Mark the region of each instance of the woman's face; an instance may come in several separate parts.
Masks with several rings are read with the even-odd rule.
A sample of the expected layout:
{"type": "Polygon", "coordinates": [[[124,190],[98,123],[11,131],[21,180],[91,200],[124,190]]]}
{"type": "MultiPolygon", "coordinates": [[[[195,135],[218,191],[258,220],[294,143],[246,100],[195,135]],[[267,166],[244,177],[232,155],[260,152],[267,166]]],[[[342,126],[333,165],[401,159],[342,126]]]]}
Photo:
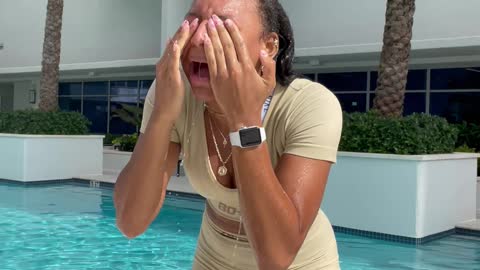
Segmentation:
{"type": "Polygon", "coordinates": [[[259,62],[260,51],[265,47],[262,37],[263,29],[261,19],[257,7],[257,1],[243,0],[195,0],[192,5],[190,10],[187,14],[186,19],[191,22],[197,17],[199,20],[199,27],[192,37],[189,43],[187,44],[183,53],[182,62],[183,68],[192,87],[193,93],[198,100],[209,102],[214,100],[213,94],[210,85],[208,67],[206,57],[204,51],[204,36],[207,32],[207,21],[214,14],[218,16],[223,20],[230,19],[236,23],[243,37],[253,64],[257,67],[259,62]]]}

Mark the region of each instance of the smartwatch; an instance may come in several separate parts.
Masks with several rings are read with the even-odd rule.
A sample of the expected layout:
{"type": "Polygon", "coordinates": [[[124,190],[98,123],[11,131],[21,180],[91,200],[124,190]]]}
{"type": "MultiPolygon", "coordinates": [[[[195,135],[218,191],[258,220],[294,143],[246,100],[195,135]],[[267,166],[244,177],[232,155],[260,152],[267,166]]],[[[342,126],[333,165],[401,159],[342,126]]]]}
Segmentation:
{"type": "Polygon", "coordinates": [[[234,132],[230,133],[230,141],[232,146],[238,146],[236,147],[246,148],[255,147],[261,144],[266,140],[266,135],[264,127],[246,127],[234,132]]]}

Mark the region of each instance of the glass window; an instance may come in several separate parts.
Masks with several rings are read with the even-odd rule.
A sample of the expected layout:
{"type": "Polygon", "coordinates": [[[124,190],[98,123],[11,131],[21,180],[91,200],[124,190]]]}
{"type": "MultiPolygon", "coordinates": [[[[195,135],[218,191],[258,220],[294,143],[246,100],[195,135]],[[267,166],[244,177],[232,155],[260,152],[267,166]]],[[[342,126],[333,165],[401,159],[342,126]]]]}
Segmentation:
{"type": "MultiPolygon", "coordinates": [[[[409,115],[415,113],[425,113],[426,111],[426,93],[408,93],[408,91],[405,95],[404,106],[404,116],[409,115]]],[[[375,94],[370,94],[370,108],[373,108],[373,101],[375,97],[375,94]]]]}
{"type": "MultiPolygon", "coordinates": [[[[409,70],[407,78],[407,81],[406,90],[426,90],[427,80],[427,70],[409,70]]],[[[371,72],[370,83],[370,90],[374,90],[377,88],[378,72],[374,71],[375,72],[371,72]]]]}
{"type": "Polygon", "coordinates": [[[431,96],[430,109],[430,113],[436,115],[444,117],[451,122],[460,122],[465,121],[480,124],[480,106],[478,106],[480,103],[480,93],[476,92],[474,93],[432,93],[431,96]]]}
{"type": "Polygon", "coordinates": [[[303,74],[304,77],[313,81],[315,81],[315,74],[303,74]]]}
{"type": "Polygon", "coordinates": [[[338,94],[336,95],[342,107],[342,110],[350,113],[353,112],[365,112],[366,110],[366,94],[338,94]]]}
{"type": "Polygon", "coordinates": [[[108,93],[108,82],[85,82],[84,85],[84,95],[107,95],[108,93]]]}
{"type": "Polygon", "coordinates": [[[351,72],[349,73],[324,73],[318,74],[318,79],[317,77],[318,82],[322,84],[331,90],[336,92],[341,91],[367,91],[367,72],[351,72]]]}
{"type": "Polygon", "coordinates": [[[81,112],[81,97],[59,97],[59,106],[61,111],[74,112],[81,112]]]}
{"type": "Polygon", "coordinates": [[[150,87],[153,82],[153,80],[145,80],[140,82],[140,96],[142,97],[146,97],[147,94],[150,87]]]}
{"type": "Polygon", "coordinates": [[[108,116],[107,109],[108,103],[106,95],[105,97],[84,97],[84,102],[83,113],[92,123],[91,127],[90,129],[91,133],[104,134],[107,132],[107,120],[108,116]]]}
{"type": "Polygon", "coordinates": [[[81,82],[79,83],[60,83],[59,86],[59,95],[78,95],[78,96],[82,95],[82,84],[81,82]]]}
{"type": "Polygon", "coordinates": [[[110,84],[110,94],[113,95],[133,95],[137,96],[138,90],[138,81],[112,81],[110,84]]]}
{"type": "Polygon", "coordinates": [[[446,90],[469,89],[480,89],[480,67],[475,68],[466,68],[444,69],[435,69],[431,70],[431,90],[446,90]]]}
{"type": "Polygon", "coordinates": [[[110,134],[132,134],[136,132],[136,125],[130,122],[134,122],[136,117],[135,115],[139,113],[141,109],[137,108],[137,97],[129,96],[124,97],[112,97],[110,105],[111,112],[110,127],[110,134]],[[123,118],[128,117],[128,120],[123,118]],[[124,117],[120,117],[121,114],[124,117]]]}

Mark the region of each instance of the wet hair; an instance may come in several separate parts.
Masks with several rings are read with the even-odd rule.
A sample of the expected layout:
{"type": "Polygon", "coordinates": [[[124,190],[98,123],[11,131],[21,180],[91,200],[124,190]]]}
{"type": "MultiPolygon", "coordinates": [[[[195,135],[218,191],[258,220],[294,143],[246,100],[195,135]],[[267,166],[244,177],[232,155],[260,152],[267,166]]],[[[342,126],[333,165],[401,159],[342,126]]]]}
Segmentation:
{"type": "Polygon", "coordinates": [[[294,51],[295,43],[292,27],[289,18],[280,2],[277,0],[259,0],[259,9],[261,18],[263,22],[264,34],[268,34],[273,32],[278,34],[279,38],[279,51],[276,57],[276,78],[277,82],[284,86],[288,85],[298,76],[294,73],[293,68],[294,51]]]}

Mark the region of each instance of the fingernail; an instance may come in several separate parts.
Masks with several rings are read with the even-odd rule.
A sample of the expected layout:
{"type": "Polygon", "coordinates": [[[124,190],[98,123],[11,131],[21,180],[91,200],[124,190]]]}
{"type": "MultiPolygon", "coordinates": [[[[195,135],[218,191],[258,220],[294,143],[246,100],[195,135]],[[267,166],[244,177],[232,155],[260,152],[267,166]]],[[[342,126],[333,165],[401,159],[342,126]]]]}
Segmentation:
{"type": "Polygon", "coordinates": [[[215,25],[214,21],[210,18],[208,22],[210,28],[215,29],[215,25]]]}
{"type": "Polygon", "coordinates": [[[261,50],[261,56],[264,57],[268,56],[268,54],[265,50],[261,50]]]}
{"type": "Polygon", "coordinates": [[[188,20],[184,20],[183,24],[182,22],[182,27],[184,27],[188,25],[189,23],[189,21],[188,20]]]}
{"type": "Polygon", "coordinates": [[[212,16],[214,21],[215,21],[216,25],[220,25],[224,23],[223,22],[217,15],[214,15],[212,16]]]}
{"type": "Polygon", "coordinates": [[[198,24],[199,20],[200,19],[196,18],[192,21],[191,25],[192,27],[196,27],[198,24]]]}
{"type": "Polygon", "coordinates": [[[232,26],[233,23],[232,20],[228,19],[225,21],[225,25],[229,26],[228,27],[232,26]]]}

